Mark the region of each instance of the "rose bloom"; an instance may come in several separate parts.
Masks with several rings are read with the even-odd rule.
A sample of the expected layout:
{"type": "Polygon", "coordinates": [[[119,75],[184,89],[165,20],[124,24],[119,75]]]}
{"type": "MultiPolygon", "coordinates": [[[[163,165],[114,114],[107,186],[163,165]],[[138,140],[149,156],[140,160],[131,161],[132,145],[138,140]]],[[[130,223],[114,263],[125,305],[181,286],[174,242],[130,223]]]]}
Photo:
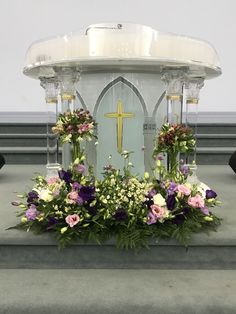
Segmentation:
{"type": "Polygon", "coordinates": [[[197,196],[191,197],[188,199],[188,203],[191,207],[196,208],[204,208],[205,205],[204,200],[199,194],[195,195],[197,196]]]}
{"type": "Polygon", "coordinates": [[[77,214],[72,214],[74,215],[68,215],[65,219],[66,222],[71,228],[74,227],[78,222],[79,224],[80,218],[77,214]]]}
{"type": "Polygon", "coordinates": [[[191,192],[190,188],[183,184],[181,184],[177,186],[177,191],[184,195],[188,195],[187,196],[191,194],[191,192]]]}
{"type": "Polygon", "coordinates": [[[151,205],[151,210],[152,214],[156,217],[155,218],[161,222],[167,215],[168,213],[168,211],[166,207],[162,207],[154,204],[155,205],[151,205]]]}

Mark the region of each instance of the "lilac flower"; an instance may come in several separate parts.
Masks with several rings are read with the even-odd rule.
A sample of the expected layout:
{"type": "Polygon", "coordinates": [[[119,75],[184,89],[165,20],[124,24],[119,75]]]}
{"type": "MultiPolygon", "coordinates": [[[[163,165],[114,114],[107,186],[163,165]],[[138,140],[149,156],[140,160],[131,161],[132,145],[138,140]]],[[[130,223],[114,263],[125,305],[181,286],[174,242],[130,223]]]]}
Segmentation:
{"type": "Polygon", "coordinates": [[[75,191],[77,191],[80,187],[81,189],[81,186],[78,182],[74,182],[72,185],[72,189],[75,191]]]}
{"type": "Polygon", "coordinates": [[[209,214],[209,208],[205,207],[199,209],[202,211],[203,215],[204,214],[208,216],[209,214]]]}
{"type": "Polygon", "coordinates": [[[113,217],[118,221],[123,221],[127,219],[128,217],[128,215],[125,209],[123,208],[118,208],[113,217]]]}
{"type": "Polygon", "coordinates": [[[212,190],[206,190],[206,199],[216,198],[217,197],[217,193],[212,190]]]}
{"type": "Polygon", "coordinates": [[[185,176],[183,177],[187,177],[189,173],[189,167],[186,165],[181,165],[180,170],[180,172],[185,176]]]}
{"type": "Polygon", "coordinates": [[[153,196],[157,194],[157,191],[155,189],[151,189],[148,193],[148,198],[153,198],[153,196]]]}
{"type": "Polygon", "coordinates": [[[70,184],[72,181],[72,174],[69,170],[67,171],[63,170],[59,170],[58,172],[59,176],[60,179],[64,181],[68,184],[70,184]]]}
{"type": "Polygon", "coordinates": [[[78,164],[75,169],[78,173],[83,174],[84,174],[86,170],[86,166],[82,164],[78,164]]]}
{"type": "Polygon", "coordinates": [[[32,205],[26,210],[25,214],[26,218],[30,221],[32,221],[36,219],[38,213],[35,205],[34,204],[30,204],[32,205]]]}
{"type": "Polygon", "coordinates": [[[166,202],[167,206],[167,207],[169,210],[173,210],[175,206],[176,202],[175,196],[173,195],[168,195],[166,202]]]}
{"type": "Polygon", "coordinates": [[[80,206],[83,205],[83,201],[84,202],[82,198],[83,197],[78,196],[77,200],[77,204],[80,206]]]}
{"type": "Polygon", "coordinates": [[[147,223],[148,225],[155,224],[157,222],[157,218],[156,217],[152,212],[153,211],[149,211],[148,214],[148,219],[147,223]]]}
{"type": "Polygon", "coordinates": [[[175,193],[177,186],[175,182],[171,181],[167,190],[168,195],[173,195],[175,193]]]}
{"type": "Polygon", "coordinates": [[[94,199],[95,195],[94,196],[95,192],[95,187],[93,186],[82,186],[79,192],[79,197],[81,197],[83,201],[89,201],[94,199]]]}

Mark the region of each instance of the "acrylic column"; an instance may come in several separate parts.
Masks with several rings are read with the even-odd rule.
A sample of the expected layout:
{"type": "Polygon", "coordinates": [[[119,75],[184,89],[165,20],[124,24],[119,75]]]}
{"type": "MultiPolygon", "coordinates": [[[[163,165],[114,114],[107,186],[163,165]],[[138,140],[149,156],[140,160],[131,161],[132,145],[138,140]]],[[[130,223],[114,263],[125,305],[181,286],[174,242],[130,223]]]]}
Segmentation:
{"type": "Polygon", "coordinates": [[[58,176],[58,171],[61,167],[59,160],[58,136],[52,132],[52,126],[56,123],[58,115],[58,102],[59,86],[57,78],[40,78],[41,85],[45,90],[45,99],[48,107],[47,124],[47,161],[46,170],[47,172],[46,177],[49,178],[58,176]]]}
{"type": "MultiPolygon", "coordinates": [[[[167,69],[162,72],[161,79],[165,82],[166,88],[167,110],[167,122],[172,125],[181,124],[182,122],[183,100],[183,90],[184,78],[185,76],[184,71],[177,69],[167,69]]],[[[179,154],[174,152],[168,152],[167,161],[167,167],[170,172],[176,172],[180,158],[179,154]]]]}
{"type": "Polygon", "coordinates": [[[197,176],[197,167],[196,158],[197,154],[196,150],[197,146],[197,131],[198,115],[198,111],[199,93],[204,84],[204,78],[198,77],[187,77],[184,85],[185,105],[186,110],[185,119],[185,123],[187,127],[192,127],[196,143],[194,152],[188,154],[185,159],[186,165],[189,167],[190,173],[188,177],[188,182],[193,184],[197,184],[200,182],[197,176]]]}
{"type": "MultiPolygon", "coordinates": [[[[63,67],[56,70],[59,82],[60,89],[61,103],[61,108],[63,113],[66,112],[72,112],[75,108],[74,104],[76,91],[75,87],[75,83],[79,80],[79,73],[76,69],[76,68],[67,67],[63,67]]],[[[63,169],[68,169],[69,166],[72,161],[71,146],[71,144],[67,143],[68,144],[63,144],[62,151],[62,165],[63,169]]]]}

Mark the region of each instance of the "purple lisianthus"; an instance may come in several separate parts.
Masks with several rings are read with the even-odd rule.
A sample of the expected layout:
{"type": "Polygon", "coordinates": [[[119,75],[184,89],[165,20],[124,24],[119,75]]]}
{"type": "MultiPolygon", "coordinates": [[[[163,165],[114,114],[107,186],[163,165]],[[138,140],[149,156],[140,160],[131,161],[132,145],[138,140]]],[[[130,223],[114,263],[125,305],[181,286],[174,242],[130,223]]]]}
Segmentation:
{"type": "Polygon", "coordinates": [[[205,207],[199,209],[202,211],[203,215],[204,214],[208,216],[209,214],[209,208],[205,207]]]}
{"type": "Polygon", "coordinates": [[[50,216],[52,217],[49,217],[48,224],[47,230],[48,228],[48,230],[54,228],[52,227],[58,223],[58,220],[54,217],[50,216]]]}
{"type": "Polygon", "coordinates": [[[166,202],[167,206],[167,207],[169,210],[173,210],[175,206],[176,202],[175,196],[173,195],[168,195],[166,202]]]}
{"type": "Polygon", "coordinates": [[[123,208],[118,208],[113,217],[118,221],[123,221],[127,219],[128,217],[127,211],[123,208]]]}
{"type": "Polygon", "coordinates": [[[82,186],[79,191],[79,197],[81,197],[83,201],[90,201],[94,199],[95,197],[95,187],[93,186],[82,186]]]}
{"type": "Polygon", "coordinates": [[[183,213],[185,216],[188,215],[191,210],[189,207],[184,207],[182,211],[183,211],[183,213]]]}
{"type": "Polygon", "coordinates": [[[27,198],[27,203],[29,204],[33,203],[37,203],[38,195],[38,193],[34,191],[32,191],[28,193],[27,198]]]}
{"type": "Polygon", "coordinates": [[[84,201],[83,201],[82,197],[78,196],[77,200],[77,204],[80,206],[83,205],[84,201]]]}
{"type": "Polygon", "coordinates": [[[189,173],[189,166],[187,165],[181,165],[180,168],[180,172],[185,176],[183,177],[187,177],[189,173]]]}
{"type": "Polygon", "coordinates": [[[26,218],[30,221],[32,221],[36,219],[38,213],[35,205],[34,204],[30,204],[32,205],[26,210],[25,214],[26,218]]]}
{"type": "Polygon", "coordinates": [[[81,174],[84,174],[86,170],[86,166],[82,164],[78,164],[75,168],[76,171],[81,174]]]}
{"type": "Polygon", "coordinates": [[[149,211],[148,213],[148,217],[147,215],[148,219],[147,223],[148,225],[155,224],[157,222],[157,218],[156,217],[152,212],[153,211],[149,211]]]}
{"type": "Polygon", "coordinates": [[[59,170],[58,173],[60,179],[64,181],[68,184],[70,184],[72,181],[72,175],[71,171],[67,170],[69,171],[62,170],[59,170]]]}
{"type": "Polygon", "coordinates": [[[148,198],[153,198],[153,196],[157,194],[157,191],[155,189],[151,189],[148,193],[147,197],[148,195],[148,198]]]}
{"type": "Polygon", "coordinates": [[[77,183],[79,182],[75,182],[72,184],[72,188],[75,192],[76,191],[80,188],[81,188],[81,184],[77,183]]]}
{"type": "Polygon", "coordinates": [[[183,214],[178,214],[180,215],[176,215],[174,219],[173,218],[172,223],[178,225],[182,225],[184,222],[186,218],[185,217],[183,214]]]}
{"type": "Polygon", "coordinates": [[[206,199],[216,198],[217,197],[217,193],[212,190],[206,190],[206,199]]]}
{"type": "Polygon", "coordinates": [[[175,193],[177,186],[175,182],[171,181],[167,190],[168,195],[173,195],[175,193]]]}

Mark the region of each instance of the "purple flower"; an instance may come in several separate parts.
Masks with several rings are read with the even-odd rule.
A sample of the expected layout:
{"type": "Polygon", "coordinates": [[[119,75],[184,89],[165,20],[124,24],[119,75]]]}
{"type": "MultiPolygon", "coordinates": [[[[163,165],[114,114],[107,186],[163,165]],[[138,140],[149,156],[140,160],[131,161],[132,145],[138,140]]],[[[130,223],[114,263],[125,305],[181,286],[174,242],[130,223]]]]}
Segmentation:
{"type": "Polygon", "coordinates": [[[72,181],[72,174],[69,170],[67,171],[63,170],[59,170],[58,172],[59,176],[60,179],[64,181],[68,184],[70,184],[72,181]]]}
{"type": "Polygon", "coordinates": [[[178,225],[182,225],[184,223],[185,219],[186,219],[184,215],[180,214],[178,215],[174,216],[176,217],[172,220],[172,223],[178,225]]]}
{"type": "Polygon", "coordinates": [[[191,210],[189,207],[184,207],[182,211],[183,211],[183,213],[185,216],[188,215],[191,210]]]}
{"type": "Polygon", "coordinates": [[[58,221],[55,217],[49,217],[48,224],[47,230],[48,228],[48,230],[53,228],[56,223],[57,225],[58,221]]]}
{"type": "Polygon", "coordinates": [[[95,187],[93,186],[82,186],[79,191],[79,197],[81,197],[83,201],[90,201],[94,199],[95,197],[95,187]]]}
{"type": "Polygon", "coordinates": [[[168,195],[166,202],[167,206],[167,207],[169,210],[173,210],[175,206],[176,202],[175,196],[173,195],[168,195]]]}
{"type": "Polygon", "coordinates": [[[148,219],[147,223],[148,225],[155,224],[157,222],[157,218],[156,217],[152,212],[153,211],[149,211],[148,213],[148,217],[147,215],[148,219]]]}
{"type": "Polygon", "coordinates": [[[153,196],[157,194],[157,191],[155,189],[151,189],[148,193],[148,198],[153,198],[153,196]]]}
{"type": "Polygon", "coordinates": [[[204,214],[208,216],[209,214],[209,208],[205,207],[199,209],[202,211],[203,215],[204,214]]]}
{"type": "Polygon", "coordinates": [[[30,221],[32,221],[36,219],[38,213],[35,205],[34,204],[30,204],[32,205],[26,210],[25,214],[26,218],[30,221]]]}
{"type": "Polygon", "coordinates": [[[85,173],[86,169],[86,166],[82,164],[78,164],[75,169],[78,173],[82,174],[85,173]]]}
{"type": "Polygon", "coordinates": [[[128,215],[125,209],[123,208],[118,208],[113,217],[118,221],[123,221],[127,219],[128,217],[128,215]]]}
{"type": "Polygon", "coordinates": [[[180,172],[185,176],[183,177],[187,177],[189,173],[189,166],[185,165],[181,165],[180,170],[180,172]]]}
{"type": "Polygon", "coordinates": [[[77,200],[77,204],[80,206],[83,205],[83,201],[84,202],[82,198],[83,197],[78,196],[77,200]]]}
{"type": "Polygon", "coordinates": [[[77,191],[80,187],[81,189],[81,186],[78,182],[74,182],[72,185],[72,189],[75,191],[77,191]]]}
{"type": "Polygon", "coordinates": [[[173,195],[175,193],[177,186],[175,182],[171,181],[167,190],[167,192],[169,195],[173,195]]]}
{"type": "Polygon", "coordinates": [[[216,198],[217,197],[217,193],[212,190],[206,190],[206,199],[216,198]]]}
{"type": "Polygon", "coordinates": [[[38,194],[38,193],[34,191],[30,191],[32,192],[29,192],[27,196],[28,196],[27,198],[27,202],[28,204],[35,203],[37,204],[38,194]]]}

